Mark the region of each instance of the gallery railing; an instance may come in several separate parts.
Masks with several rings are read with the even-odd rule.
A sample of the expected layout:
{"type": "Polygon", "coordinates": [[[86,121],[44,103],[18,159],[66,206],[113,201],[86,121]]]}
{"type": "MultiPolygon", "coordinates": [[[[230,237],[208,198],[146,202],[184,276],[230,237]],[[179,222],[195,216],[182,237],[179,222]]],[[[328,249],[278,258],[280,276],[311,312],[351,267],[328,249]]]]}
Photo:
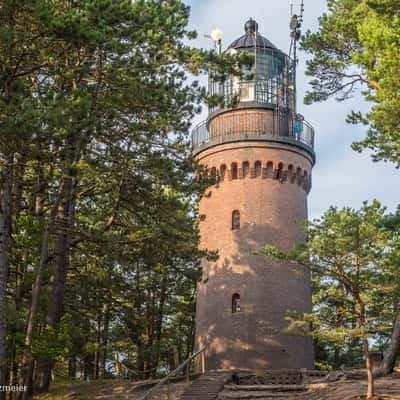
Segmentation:
{"type": "Polygon", "coordinates": [[[276,107],[273,112],[273,124],[265,125],[265,129],[261,126],[259,122],[250,116],[244,120],[239,116],[232,116],[224,120],[224,122],[215,126],[211,125],[209,119],[203,121],[193,128],[192,133],[192,142],[193,150],[195,151],[211,145],[240,140],[250,140],[252,139],[280,141],[299,145],[306,148],[313,154],[314,150],[314,129],[307,121],[302,120],[295,116],[290,116],[285,112],[276,107]]]}

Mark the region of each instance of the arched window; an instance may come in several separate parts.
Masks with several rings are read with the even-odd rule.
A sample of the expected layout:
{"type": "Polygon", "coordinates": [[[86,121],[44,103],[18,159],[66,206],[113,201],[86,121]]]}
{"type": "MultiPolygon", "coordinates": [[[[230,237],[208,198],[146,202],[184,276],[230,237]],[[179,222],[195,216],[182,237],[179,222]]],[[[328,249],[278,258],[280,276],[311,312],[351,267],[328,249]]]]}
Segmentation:
{"type": "Polygon", "coordinates": [[[231,166],[231,175],[232,179],[238,179],[238,168],[236,163],[232,163],[231,166]]]}
{"type": "Polygon", "coordinates": [[[273,164],[272,162],[268,162],[267,165],[267,175],[266,173],[267,178],[273,178],[273,164]]]}
{"type": "Polygon", "coordinates": [[[308,176],[307,171],[304,171],[303,178],[303,187],[306,191],[308,187],[308,176]]]}
{"type": "Polygon", "coordinates": [[[212,167],[210,173],[211,173],[211,177],[212,179],[216,179],[217,175],[217,171],[215,167],[212,167]]]}
{"type": "Polygon", "coordinates": [[[282,180],[283,176],[283,164],[281,163],[279,163],[277,173],[277,178],[278,180],[282,180]]]}
{"type": "Polygon", "coordinates": [[[232,313],[237,313],[241,311],[240,296],[239,294],[235,293],[232,297],[232,313]]]}
{"type": "Polygon", "coordinates": [[[250,165],[249,167],[249,162],[243,162],[242,166],[243,172],[243,178],[245,178],[249,175],[250,165]]]}
{"type": "Polygon", "coordinates": [[[255,177],[260,177],[262,173],[262,166],[260,161],[257,161],[255,164],[255,177]]]}
{"type": "Polygon", "coordinates": [[[290,182],[290,183],[294,183],[295,179],[295,176],[294,169],[293,165],[290,164],[288,167],[288,178],[290,182]]]}
{"type": "Polygon", "coordinates": [[[236,230],[240,229],[240,212],[238,210],[234,210],[232,213],[232,230],[236,230]]]}
{"type": "Polygon", "coordinates": [[[301,169],[302,168],[298,167],[296,173],[298,187],[299,186],[302,184],[302,178],[301,169]]]}
{"type": "Polygon", "coordinates": [[[220,170],[220,177],[221,181],[224,181],[226,174],[226,169],[227,169],[226,165],[221,165],[220,170]]]}

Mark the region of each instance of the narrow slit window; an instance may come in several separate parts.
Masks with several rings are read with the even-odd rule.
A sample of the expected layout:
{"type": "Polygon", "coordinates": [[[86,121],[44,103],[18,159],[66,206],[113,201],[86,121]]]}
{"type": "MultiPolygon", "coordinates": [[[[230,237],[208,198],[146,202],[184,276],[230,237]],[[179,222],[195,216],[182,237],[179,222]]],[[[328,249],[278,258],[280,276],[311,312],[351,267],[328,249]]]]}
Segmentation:
{"type": "Polygon", "coordinates": [[[243,167],[243,178],[245,178],[249,175],[250,165],[249,167],[249,162],[243,162],[242,169],[243,167]]]}
{"type": "Polygon", "coordinates": [[[221,181],[224,181],[226,174],[226,165],[222,165],[220,168],[220,177],[221,181]]]}
{"type": "Polygon", "coordinates": [[[260,177],[262,173],[262,166],[260,161],[257,161],[255,164],[255,177],[260,177]]]}
{"type": "Polygon", "coordinates": [[[277,173],[277,178],[278,180],[282,180],[283,176],[283,164],[281,163],[279,163],[277,173]]]}
{"type": "Polygon", "coordinates": [[[236,293],[232,296],[232,313],[237,313],[241,311],[241,302],[240,295],[236,293]]]}
{"type": "Polygon", "coordinates": [[[212,179],[216,179],[217,175],[217,171],[215,167],[213,167],[212,169],[211,167],[211,171],[210,174],[211,172],[211,177],[212,179]]]}
{"type": "Polygon", "coordinates": [[[302,183],[302,178],[303,180],[301,168],[299,167],[298,167],[296,172],[297,182],[297,183],[299,187],[302,183]]]}
{"type": "Polygon", "coordinates": [[[290,183],[294,183],[295,177],[294,169],[293,165],[289,165],[288,168],[288,179],[290,183]]]}
{"type": "Polygon", "coordinates": [[[272,162],[268,162],[267,165],[267,173],[266,171],[267,178],[268,178],[272,179],[273,177],[273,164],[272,162]]]}
{"type": "Polygon", "coordinates": [[[236,230],[240,229],[240,212],[238,210],[234,210],[232,213],[232,230],[236,230]]]}
{"type": "Polygon", "coordinates": [[[238,179],[238,168],[236,163],[233,163],[231,166],[231,175],[233,180],[236,179],[238,179]]]}

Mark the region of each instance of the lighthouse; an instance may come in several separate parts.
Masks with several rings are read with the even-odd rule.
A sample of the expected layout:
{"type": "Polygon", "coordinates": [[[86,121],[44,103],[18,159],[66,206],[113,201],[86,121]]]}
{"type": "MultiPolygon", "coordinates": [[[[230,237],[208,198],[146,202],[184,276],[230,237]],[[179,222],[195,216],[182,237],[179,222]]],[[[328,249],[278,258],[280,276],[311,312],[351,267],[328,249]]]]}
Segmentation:
{"type": "Polygon", "coordinates": [[[209,188],[200,201],[200,247],[218,252],[218,260],[204,260],[201,279],[198,283],[196,314],[196,345],[199,349],[206,345],[205,360],[207,370],[313,368],[313,344],[310,337],[290,334],[287,330],[287,313],[303,314],[311,311],[311,287],[309,271],[301,266],[275,260],[254,252],[267,244],[286,250],[306,239],[302,224],[307,218],[307,197],[311,187],[312,169],[315,163],[313,128],[296,109],[295,61],[258,32],[258,23],[251,19],[245,23],[244,33],[224,51],[233,54],[243,51],[254,55],[252,64],[242,66],[242,77],[231,76],[222,83],[209,76],[210,94],[221,96],[223,104],[210,110],[208,118],[194,129],[192,134],[193,152],[196,159],[218,177],[218,182],[209,188]]]}

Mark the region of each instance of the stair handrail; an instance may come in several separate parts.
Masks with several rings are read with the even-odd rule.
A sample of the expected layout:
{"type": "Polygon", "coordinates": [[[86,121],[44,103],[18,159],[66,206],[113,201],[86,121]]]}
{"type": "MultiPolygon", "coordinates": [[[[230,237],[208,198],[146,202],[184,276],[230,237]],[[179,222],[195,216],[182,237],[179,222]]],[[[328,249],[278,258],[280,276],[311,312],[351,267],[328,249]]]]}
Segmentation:
{"type": "MultiPolygon", "coordinates": [[[[152,395],[161,387],[166,383],[169,382],[170,378],[175,375],[182,370],[194,359],[205,352],[207,346],[204,346],[190,357],[180,364],[176,369],[169,373],[166,377],[161,380],[153,387],[140,398],[140,400],[145,400],[150,399],[151,395],[152,395]]],[[[202,358],[202,374],[206,373],[205,372],[205,369],[204,358],[202,358]]]]}

